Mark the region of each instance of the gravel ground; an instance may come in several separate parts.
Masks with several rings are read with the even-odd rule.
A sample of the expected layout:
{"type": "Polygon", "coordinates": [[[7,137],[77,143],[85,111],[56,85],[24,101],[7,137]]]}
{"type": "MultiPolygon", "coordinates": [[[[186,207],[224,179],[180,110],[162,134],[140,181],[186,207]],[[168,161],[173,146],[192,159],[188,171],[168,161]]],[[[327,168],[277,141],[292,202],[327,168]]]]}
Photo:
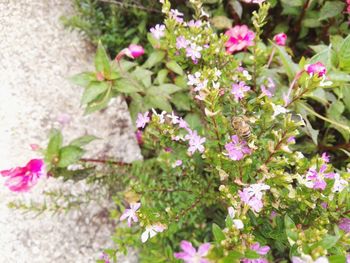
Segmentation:
{"type": "MultiPolygon", "coordinates": [[[[70,85],[66,77],[85,70],[91,63],[93,51],[78,33],[66,31],[60,24],[59,17],[72,11],[69,0],[0,0],[0,170],[19,165],[24,165],[28,160],[38,156],[30,149],[29,144],[45,145],[49,130],[54,127],[62,129],[66,140],[86,134],[92,134],[105,139],[92,143],[89,148],[90,157],[97,158],[112,156],[119,160],[129,162],[141,157],[132,130],[131,123],[125,103],[118,99],[114,100],[106,111],[90,115],[85,117],[79,103],[82,89],[70,85]],[[63,118],[69,119],[69,123],[64,125],[59,121],[63,118]]],[[[26,203],[44,201],[43,191],[59,189],[77,196],[88,194],[103,197],[103,190],[82,182],[75,184],[50,178],[41,181],[30,193],[20,195],[11,193],[0,183],[0,263],[27,263],[72,262],[77,263],[94,262],[102,249],[111,245],[110,236],[113,230],[106,217],[106,208],[111,205],[103,200],[91,202],[78,210],[73,210],[66,214],[54,214],[46,212],[39,215],[33,214],[24,214],[7,207],[8,202],[19,200],[26,203]]],[[[120,262],[137,262],[136,257],[131,255],[120,262]]]]}

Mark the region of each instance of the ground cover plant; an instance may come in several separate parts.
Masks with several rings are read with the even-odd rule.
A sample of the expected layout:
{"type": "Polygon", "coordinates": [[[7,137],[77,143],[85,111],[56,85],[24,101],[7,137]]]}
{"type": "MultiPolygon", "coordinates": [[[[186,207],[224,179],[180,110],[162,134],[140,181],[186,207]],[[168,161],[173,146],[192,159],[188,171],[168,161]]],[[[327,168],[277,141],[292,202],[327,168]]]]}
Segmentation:
{"type": "Polygon", "coordinates": [[[85,178],[108,186],[115,202],[115,210],[111,211],[111,217],[126,224],[117,228],[113,238],[117,247],[106,249],[98,262],[116,262],[116,251],[125,251],[131,247],[139,249],[141,262],[349,262],[350,228],[349,159],[338,160],[338,153],[328,154],[334,145],[308,151],[306,142],[298,145],[307,133],[315,145],[319,144],[318,132],[311,125],[313,116],[324,121],[326,136],[338,140],[345,157],[348,153],[346,146],[350,133],[347,116],[349,108],[350,37],[337,36],[337,41],[318,49],[318,53],[311,57],[302,57],[297,61],[288,45],[290,36],[282,30],[269,39],[265,38],[264,29],[268,29],[269,11],[274,5],[268,1],[248,1],[254,8],[249,25],[237,24],[220,34],[211,26],[209,17],[199,0],[189,0],[194,16],[188,21],[180,11],[172,8],[170,1],[162,0],[162,10],[165,21],[150,28],[149,40],[154,50],[143,63],[141,59],[145,51],[142,46],[131,44],[117,52],[112,61],[100,43],[97,51],[94,72],[86,72],[73,77],[74,82],[86,88],[82,100],[88,114],[106,108],[112,96],[125,96],[135,124],[135,135],[140,145],[144,159],[128,164],[112,161],[105,161],[111,172],[103,176],[95,177],[94,169],[87,159],[83,159],[84,145],[98,138],[86,135],[63,146],[62,134],[58,131],[52,132],[48,146],[42,150],[43,159],[31,160],[26,166],[0,172],[8,179],[6,185],[14,192],[28,191],[45,174],[77,180],[85,178]],[[317,101],[326,109],[326,114],[316,112],[312,107],[317,101]],[[70,165],[81,164],[79,169],[71,170],[70,165]]]}

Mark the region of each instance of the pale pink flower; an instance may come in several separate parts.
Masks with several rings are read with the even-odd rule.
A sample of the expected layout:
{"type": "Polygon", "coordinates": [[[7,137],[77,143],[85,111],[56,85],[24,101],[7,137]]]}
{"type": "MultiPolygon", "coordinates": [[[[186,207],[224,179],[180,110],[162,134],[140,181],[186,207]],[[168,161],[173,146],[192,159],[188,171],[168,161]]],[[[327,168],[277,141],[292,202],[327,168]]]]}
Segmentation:
{"type": "Polygon", "coordinates": [[[251,207],[255,212],[259,212],[262,210],[263,206],[262,199],[263,195],[263,191],[270,189],[270,186],[269,186],[265,184],[259,183],[257,184],[253,184],[248,187],[244,188],[243,191],[238,191],[241,201],[251,207]]]}
{"type": "Polygon", "coordinates": [[[177,167],[182,166],[183,163],[182,160],[176,160],[174,164],[172,166],[173,168],[177,167]]]}
{"type": "Polygon", "coordinates": [[[172,124],[177,124],[181,121],[179,121],[179,117],[174,114],[174,112],[171,112],[173,113],[167,115],[167,116],[171,121],[172,124]]]}
{"type": "Polygon", "coordinates": [[[141,238],[142,243],[145,243],[149,238],[153,238],[157,233],[163,232],[166,228],[165,226],[159,223],[156,223],[158,224],[150,225],[146,226],[146,228],[144,232],[142,233],[141,238]]]}
{"type": "Polygon", "coordinates": [[[313,260],[311,256],[307,255],[303,255],[302,257],[298,257],[294,256],[292,258],[292,263],[329,263],[329,262],[328,258],[323,256],[318,258],[315,260],[313,260]]]}
{"type": "Polygon", "coordinates": [[[237,135],[233,135],[231,138],[232,141],[226,144],[225,147],[226,150],[229,158],[235,161],[237,161],[243,159],[245,155],[247,155],[251,153],[251,149],[247,146],[247,142],[240,139],[237,135]]]}
{"type": "Polygon", "coordinates": [[[340,220],[338,224],[339,228],[346,232],[346,233],[350,233],[350,219],[348,218],[344,218],[340,219],[340,220]]]}
{"type": "MultiPolygon", "coordinates": [[[[347,253],[346,259],[346,263],[350,263],[350,252],[348,255],[347,253]]],[[[348,7],[348,12],[350,12],[350,4],[348,7]]]]}
{"type": "Polygon", "coordinates": [[[57,120],[62,126],[68,125],[71,121],[72,119],[71,115],[70,115],[66,113],[62,113],[58,115],[57,120]]]}
{"type": "Polygon", "coordinates": [[[348,186],[348,182],[342,178],[340,176],[337,172],[334,177],[334,184],[332,188],[332,192],[334,193],[337,192],[341,192],[348,186]]]}
{"type": "Polygon", "coordinates": [[[202,137],[200,137],[197,133],[197,131],[188,130],[189,133],[185,136],[185,139],[189,141],[189,146],[188,151],[191,155],[195,153],[197,150],[201,153],[203,153],[205,149],[203,145],[202,145],[206,140],[206,138],[202,137]]]}
{"type": "Polygon", "coordinates": [[[36,151],[38,151],[42,148],[37,144],[30,144],[30,146],[31,150],[36,151]]]}
{"type": "Polygon", "coordinates": [[[129,209],[125,209],[124,213],[121,215],[120,220],[121,221],[127,219],[128,223],[128,226],[131,227],[132,221],[134,222],[138,222],[138,218],[136,213],[139,208],[140,208],[141,204],[142,203],[131,203],[129,209]]]}
{"type": "Polygon", "coordinates": [[[244,227],[244,226],[243,222],[239,219],[235,219],[235,214],[236,212],[234,208],[232,207],[228,207],[228,213],[230,217],[231,218],[233,223],[237,229],[243,229],[244,227]]]}
{"type": "Polygon", "coordinates": [[[207,263],[211,262],[209,260],[205,258],[208,254],[211,245],[209,243],[205,243],[199,246],[198,251],[194,248],[191,242],[184,240],[182,240],[180,246],[183,252],[174,253],[174,257],[178,259],[182,259],[185,263],[207,263]]]}
{"type": "Polygon", "coordinates": [[[182,23],[183,22],[183,18],[184,14],[180,12],[176,9],[171,9],[170,12],[170,17],[172,18],[179,23],[182,23]]]}
{"type": "Polygon", "coordinates": [[[200,20],[198,20],[194,21],[196,20],[192,20],[190,21],[186,24],[190,27],[197,27],[197,28],[201,27],[202,23],[202,21],[200,20]]]}
{"type": "Polygon", "coordinates": [[[310,76],[316,75],[316,73],[318,77],[322,77],[325,76],[327,70],[323,63],[319,62],[316,62],[316,63],[308,65],[305,66],[305,69],[310,76]]]}
{"type": "Polygon", "coordinates": [[[275,35],[273,39],[276,43],[277,45],[281,46],[285,46],[287,38],[287,35],[284,33],[280,33],[276,35],[275,35]]]}
{"type": "Polygon", "coordinates": [[[295,144],[296,141],[294,136],[292,136],[287,139],[287,143],[291,143],[295,144]]]}
{"type": "Polygon", "coordinates": [[[150,29],[150,31],[155,39],[159,39],[158,40],[165,35],[165,25],[159,24],[156,25],[156,26],[150,29]]]}
{"type": "Polygon", "coordinates": [[[178,38],[177,36],[176,43],[176,48],[179,49],[183,48],[187,48],[190,43],[189,39],[188,41],[184,36],[179,36],[178,38]]]}
{"type": "Polygon", "coordinates": [[[149,112],[144,112],[146,113],[141,114],[143,113],[138,113],[138,116],[136,122],[136,127],[139,128],[143,128],[141,129],[145,128],[146,124],[150,122],[150,119],[148,115],[149,115],[149,112]]]}
{"type": "Polygon", "coordinates": [[[270,251],[270,247],[268,246],[259,246],[261,245],[257,242],[258,243],[253,243],[255,244],[251,245],[251,249],[255,251],[260,255],[265,255],[270,251]]]}
{"type": "Polygon", "coordinates": [[[328,153],[325,152],[321,154],[323,155],[321,156],[322,160],[326,163],[329,163],[330,159],[330,155],[329,157],[328,153]]]}
{"type": "Polygon", "coordinates": [[[247,84],[243,81],[241,81],[237,84],[232,84],[232,88],[231,92],[234,96],[236,101],[238,101],[244,98],[246,92],[250,90],[250,87],[246,85],[247,84]]]}
{"type": "Polygon", "coordinates": [[[1,176],[8,177],[5,184],[11,191],[16,192],[25,192],[30,190],[37,182],[39,178],[46,175],[44,161],[41,159],[32,159],[23,167],[18,167],[7,170],[0,171],[1,176]]]}
{"type": "Polygon", "coordinates": [[[102,254],[99,259],[104,261],[104,263],[110,263],[110,261],[109,257],[106,253],[102,253],[102,254]]]}
{"type": "Polygon", "coordinates": [[[335,177],[335,173],[331,172],[332,173],[325,173],[326,169],[327,169],[327,165],[323,164],[320,168],[318,172],[317,171],[316,169],[312,168],[309,169],[306,175],[306,179],[307,181],[306,186],[310,188],[323,190],[326,188],[327,184],[325,181],[325,178],[332,179],[335,177]]]}
{"type": "Polygon", "coordinates": [[[193,61],[197,61],[200,57],[201,59],[201,55],[200,51],[202,51],[202,47],[198,46],[194,43],[191,43],[186,49],[186,57],[190,57],[193,61]]]}
{"type": "Polygon", "coordinates": [[[247,26],[245,25],[239,26],[241,25],[236,25],[236,26],[232,28],[225,32],[225,33],[229,38],[227,42],[225,44],[226,50],[230,55],[234,52],[242,50],[250,46],[254,46],[253,39],[255,38],[255,34],[253,31],[249,30],[247,26]]]}

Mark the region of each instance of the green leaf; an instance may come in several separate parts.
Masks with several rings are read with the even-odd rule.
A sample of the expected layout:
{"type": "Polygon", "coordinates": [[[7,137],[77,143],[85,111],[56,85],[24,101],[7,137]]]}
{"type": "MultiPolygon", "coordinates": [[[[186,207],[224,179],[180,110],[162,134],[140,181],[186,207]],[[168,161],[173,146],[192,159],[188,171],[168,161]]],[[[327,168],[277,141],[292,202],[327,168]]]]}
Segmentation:
{"type": "Polygon", "coordinates": [[[245,257],[251,259],[257,259],[261,257],[256,251],[251,250],[247,250],[245,254],[245,257]]]}
{"type": "Polygon", "coordinates": [[[271,42],[277,50],[282,63],[290,80],[292,80],[295,76],[299,70],[298,65],[292,61],[291,57],[288,54],[285,49],[286,48],[277,45],[272,42],[271,42]]]}
{"type": "Polygon", "coordinates": [[[243,17],[242,16],[243,10],[241,3],[237,0],[230,0],[229,3],[229,4],[233,9],[239,18],[243,17]]]}
{"type": "Polygon", "coordinates": [[[327,75],[330,79],[331,81],[338,82],[350,82],[350,75],[344,72],[340,71],[332,71],[327,74],[327,75]]]}
{"type": "Polygon", "coordinates": [[[221,241],[225,240],[225,236],[221,229],[220,228],[217,224],[213,223],[212,227],[212,231],[215,239],[218,244],[220,244],[221,241]]]}
{"type": "Polygon", "coordinates": [[[284,218],[284,222],[286,231],[287,237],[294,241],[296,241],[298,238],[298,234],[294,231],[296,230],[296,226],[293,220],[286,214],[284,218]]]}
{"type": "Polygon", "coordinates": [[[298,7],[303,5],[303,0],[281,0],[282,3],[289,6],[294,7],[298,7]]]}
{"type": "Polygon", "coordinates": [[[323,6],[320,11],[320,15],[319,20],[326,20],[326,19],[334,17],[342,13],[343,10],[345,6],[345,3],[338,1],[327,1],[323,6]]]}
{"type": "Polygon", "coordinates": [[[152,71],[144,69],[140,67],[137,67],[131,74],[131,76],[135,78],[135,79],[139,81],[147,88],[151,86],[151,77],[153,73],[152,71]]]}
{"type": "Polygon", "coordinates": [[[99,41],[95,57],[95,67],[97,72],[103,72],[105,77],[108,78],[110,77],[111,69],[110,64],[110,60],[101,42],[102,41],[99,41]]]}
{"type": "Polygon", "coordinates": [[[151,68],[155,65],[163,60],[165,56],[165,52],[163,51],[157,50],[152,53],[151,53],[149,57],[143,65],[144,68],[151,68]]]}
{"type": "Polygon", "coordinates": [[[190,108],[191,102],[191,100],[188,94],[186,93],[180,92],[172,95],[172,98],[171,103],[173,103],[178,110],[190,111],[191,107],[190,108]]]}
{"type": "Polygon", "coordinates": [[[162,84],[166,82],[168,73],[168,70],[167,69],[163,69],[159,71],[157,75],[157,78],[158,84],[162,84]]]}
{"type": "Polygon", "coordinates": [[[230,251],[226,257],[222,260],[222,263],[239,263],[241,258],[245,257],[244,256],[244,255],[237,251],[230,251]]]}
{"type": "Polygon", "coordinates": [[[125,60],[121,60],[119,63],[119,64],[122,69],[122,70],[126,71],[130,71],[129,70],[137,65],[137,63],[125,60]]]}
{"type": "Polygon", "coordinates": [[[108,83],[106,82],[93,82],[85,89],[81,99],[81,104],[84,105],[90,103],[90,102],[95,100],[100,95],[105,92],[108,88],[108,83]]]}
{"type": "Polygon", "coordinates": [[[87,114],[104,109],[105,108],[108,106],[108,103],[112,97],[112,94],[110,86],[105,93],[99,95],[96,99],[88,104],[85,111],[85,114],[87,114]]]}
{"type": "Polygon", "coordinates": [[[350,35],[348,35],[344,40],[340,48],[339,53],[339,67],[347,72],[350,72],[350,35]]]}
{"type": "Polygon", "coordinates": [[[216,28],[220,30],[225,29],[232,27],[233,20],[230,19],[226,16],[214,16],[210,21],[212,25],[216,28]]]}
{"type": "Polygon", "coordinates": [[[332,103],[327,112],[328,117],[329,117],[334,120],[338,120],[340,116],[341,116],[345,109],[345,108],[344,104],[340,101],[335,101],[337,102],[332,103]]]}
{"type": "Polygon", "coordinates": [[[99,139],[98,137],[91,135],[86,135],[81,137],[80,137],[71,141],[69,145],[74,146],[81,147],[86,145],[95,140],[99,139]]]}
{"type": "Polygon", "coordinates": [[[182,69],[177,63],[178,62],[172,61],[168,61],[170,62],[166,63],[166,67],[172,71],[178,74],[179,75],[183,75],[184,73],[182,69]]]}
{"type": "Polygon", "coordinates": [[[148,91],[148,93],[156,96],[160,94],[164,94],[164,96],[170,95],[178,91],[182,90],[182,88],[177,86],[173,84],[163,84],[159,86],[152,86],[148,91]]]}
{"type": "Polygon", "coordinates": [[[155,95],[148,94],[145,98],[145,104],[146,104],[148,108],[155,108],[163,110],[167,112],[171,112],[172,110],[171,104],[169,102],[167,98],[159,95],[155,95]]]}
{"type": "Polygon", "coordinates": [[[91,72],[82,72],[84,73],[77,74],[69,78],[70,82],[74,84],[79,86],[86,87],[90,84],[91,81],[96,81],[96,77],[95,73],[91,72]]]}
{"type": "Polygon", "coordinates": [[[201,120],[199,115],[195,113],[190,113],[185,116],[185,120],[189,125],[191,129],[196,130],[200,130],[202,129],[202,125],[201,120]]]}
{"type": "Polygon", "coordinates": [[[318,19],[314,18],[305,18],[304,20],[303,18],[302,24],[304,27],[311,28],[316,28],[321,26],[321,23],[318,19]]]}
{"type": "Polygon", "coordinates": [[[335,246],[337,243],[339,239],[339,236],[335,236],[327,235],[317,244],[319,245],[325,249],[327,250],[335,246]]]}
{"type": "Polygon", "coordinates": [[[115,81],[114,86],[113,86],[116,91],[123,93],[133,93],[141,91],[143,91],[143,88],[137,81],[133,82],[127,79],[120,79],[115,81]]]}
{"type": "Polygon", "coordinates": [[[52,130],[50,134],[49,142],[45,153],[45,159],[48,164],[51,164],[54,158],[59,156],[59,151],[62,145],[63,139],[61,132],[58,130],[52,130]]]}
{"type": "Polygon", "coordinates": [[[335,52],[331,49],[331,46],[330,46],[325,49],[317,54],[316,54],[310,59],[309,64],[312,64],[317,62],[321,62],[326,66],[327,70],[329,70],[333,67],[331,66],[336,64],[336,56],[335,52]]]}
{"type": "Polygon", "coordinates": [[[58,166],[59,167],[63,168],[75,163],[83,156],[84,152],[84,150],[79,147],[75,146],[65,146],[60,150],[58,166]]]}
{"type": "Polygon", "coordinates": [[[342,263],[346,262],[346,257],[343,255],[332,255],[334,256],[330,256],[328,257],[329,263],[342,263]]]}

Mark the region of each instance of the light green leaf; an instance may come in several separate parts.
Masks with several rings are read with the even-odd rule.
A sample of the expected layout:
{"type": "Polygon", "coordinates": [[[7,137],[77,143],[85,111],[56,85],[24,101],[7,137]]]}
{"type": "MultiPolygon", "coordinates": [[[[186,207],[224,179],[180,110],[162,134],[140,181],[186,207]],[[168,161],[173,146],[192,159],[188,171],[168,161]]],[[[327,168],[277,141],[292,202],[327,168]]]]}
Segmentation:
{"type": "Polygon", "coordinates": [[[163,51],[157,50],[152,53],[151,53],[149,57],[143,65],[144,68],[151,68],[155,65],[163,60],[165,56],[165,52],[163,51]]]}
{"type": "Polygon", "coordinates": [[[317,62],[321,62],[326,66],[327,70],[330,70],[332,67],[332,65],[335,65],[337,61],[335,60],[337,60],[335,52],[331,49],[331,45],[325,49],[317,54],[316,54],[310,59],[309,64],[312,64],[317,62]]]}
{"type": "Polygon", "coordinates": [[[172,99],[171,102],[175,105],[176,109],[180,110],[189,111],[190,111],[191,107],[190,108],[191,102],[191,100],[188,94],[187,93],[179,92],[172,95],[172,99]]]}
{"type": "Polygon", "coordinates": [[[226,16],[214,16],[210,21],[212,25],[216,28],[220,30],[230,28],[232,26],[232,22],[234,22],[226,16]]]}
{"type": "Polygon", "coordinates": [[[293,241],[296,241],[298,239],[298,235],[296,231],[296,226],[292,219],[286,214],[284,218],[284,222],[286,231],[287,237],[293,241]]]}
{"type": "Polygon", "coordinates": [[[162,84],[166,82],[167,77],[168,73],[168,70],[167,69],[163,69],[159,71],[157,75],[157,78],[158,84],[162,84]]]}
{"type": "Polygon", "coordinates": [[[172,71],[178,74],[179,75],[183,75],[184,73],[182,69],[177,63],[176,61],[170,61],[166,63],[166,67],[172,71]]]}
{"type": "Polygon", "coordinates": [[[303,5],[303,0],[281,0],[283,4],[294,7],[298,7],[303,5]]]}
{"type": "Polygon", "coordinates": [[[93,72],[82,72],[84,73],[77,74],[69,78],[70,82],[76,85],[83,87],[87,87],[90,83],[92,81],[96,81],[96,74],[93,72]]]}
{"type": "Polygon", "coordinates": [[[63,139],[61,132],[58,130],[52,130],[50,134],[49,141],[45,154],[45,162],[46,160],[47,164],[51,164],[54,158],[59,156],[59,151],[62,145],[63,139]]]}
{"type": "Polygon", "coordinates": [[[145,90],[143,88],[137,81],[133,82],[127,79],[120,79],[116,81],[115,80],[114,86],[113,86],[116,91],[123,93],[133,93],[145,90]]]}
{"type": "Polygon", "coordinates": [[[109,87],[106,92],[103,93],[99,95],[96,99],[89,103],[88,104],[85,110],[85,114],[88,114],[97,111],[101,110],[107,107],[110,100],[112,96],[111,87],[109,87]]]}
{"type": "Polygon", "coordinates": [[[147,88],[151,86],[151,77],[153,73],[152,71],[144,69],[140,67],[137,67],[130,75],[135,78],[135,79],[139,81],[147,88]]]}
{"type": "Polygon", "coordinates": [[[225,236],[223,232],[217,224],[213,223],[212,227],[212,231],[215,239],[218,244],[220,244],[221,241],[225,240],[225,236]]]}
{"type": "Polygon", "coordinates": [[[202,129],[202,125],[201,120],[199,115],[195,113],[190,113],[185,116],[185,120],[189,125],[191,129],[196,130],[200,130],[202,129]]]}
{"type": "Polygon", "coordinates": [[[58,166],[59,167],[63,168],[75,163],[83,156],[84,152],[84,150],[79,147],[75,146],[68,146],[64,147],[60,150],[58,166]]]}
{"type": "Polygon", "coordinates": [[[239,18],[243,17],[242,16],[243,10],[241,3],[237,0],[230,0],[229,3],[229,4],[233,9],[239,18]]]}
{"type": "Polygon", "coordinates": [[[177,86],[173,84],[163,84],[159,86],[152,86],[148,91],[148,93],[156,96],[160,94],[164,94],[164,96],[172,94],[178,91],[182,90],[182,88],[177,86]]]}
{"type": "Polygon", "coordinates": [[[95,100],[101,94],[105,92],[108,88],[108,83],[106,82],[93,82],[86,88],[85,89],[81,99],[81,104],[84,105],[90,103],[90,102],[95,100]]]}
{"type": "Polygon", "coordinates": [[[103,72],[105,77],[109,78],[110,76],[111,69],[110,64],[110,60],[101,42],[102,41],[99,41],[95,57],[95,67],[97,72],[103,72]]]}
{"type": "Polygon", "coordinates": [[[147,94],[145,98],[145,104],[146,104],[148,108],[155,108],[166,111],[167,112],[171,112],[172,110],[172,109],[171,105],[166,97],[158,95],[159,96],[147,94]]]}
{"type": "Polygon", "coordinates": [[[320,15],[319,20],[326,20],[326,19],[334,17],[340,14],[343,10],[346,4],[340,1],[327,1],[323,6],[320,11],[320,15]]]}
{"type": "Polygon", "coordinates": [[[86,145],[95,140],[99,139],[98,137],[91,135],[86,135],[81,137],[80,137],[71,141],[69,145],[74,146],[81,147],[86,145]]]}
{"type": "Polygon", "coordinates": [[[344,72],[340,71],[332,71],[327,74],[327,75],[330,79],[331,81],[338,82],[350,82],[350,75],[344,72]]]}
{"type": "Polygon", "coordinates": [[[348,35],[344,40],[340,48],[339,53],[339,64],[340,68],[345,70],[346,72],[350,72],[350,35],[348,35]]]}

